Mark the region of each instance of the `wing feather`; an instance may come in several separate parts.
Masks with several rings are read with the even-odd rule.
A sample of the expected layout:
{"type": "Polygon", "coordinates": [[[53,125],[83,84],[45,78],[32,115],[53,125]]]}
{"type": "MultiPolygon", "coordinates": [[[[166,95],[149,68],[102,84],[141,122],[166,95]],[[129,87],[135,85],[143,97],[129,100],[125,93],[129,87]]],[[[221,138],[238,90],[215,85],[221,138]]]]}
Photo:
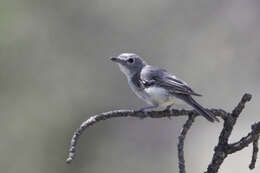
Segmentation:
{"type": "Polygon", "coordinates": [[[199,94],[194,92],[187,84],[187,83],[168,73],[166,70],[156,67],[149,66],[147,65],[141,72],[140,78],[142,83],[144,86],[145,87],[153,85],[158,85],[156,86],[162,87],[168,90],[172,95],[181,94],[189,95],[202,96],[199,94]]]}

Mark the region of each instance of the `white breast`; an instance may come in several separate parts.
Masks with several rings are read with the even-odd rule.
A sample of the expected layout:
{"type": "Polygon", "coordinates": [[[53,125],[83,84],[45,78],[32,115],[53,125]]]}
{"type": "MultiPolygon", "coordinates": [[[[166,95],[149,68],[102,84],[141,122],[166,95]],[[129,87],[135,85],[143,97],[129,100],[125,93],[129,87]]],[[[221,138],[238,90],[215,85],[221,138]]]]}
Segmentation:
{"type": "Polygon", "coordinates": [[[162,88],[158,87],[151,87],[144,89],[145,93],[149,96],[149,98],[152,103],[161,107],[167,107],[169,105],[173,104],[173,97],[169,95],[168,91],[162,88]]]}
{"type": "Polygon", "coordinates": [[[129,78],[128,82],[130,87],[139,98],[143,100],[147,103],[151,105],[155,105],[160,107],[165,108],[170,105],[174,103],[173,97],[170,95],[169,95],[168,91],[162,88],[158,87],[149,87],[144,89],[140,89],[135,86],[129,78]]]}
{"type": "Polygon", "coordinates": [[[129,77],[128,81],[129,85],[132,90],[139,98],[143,100],[148,104],[153,105],[153,104],[150,100],[148,94],[143,90],[138,88],[134,85],[130,79],[129,77]]]}

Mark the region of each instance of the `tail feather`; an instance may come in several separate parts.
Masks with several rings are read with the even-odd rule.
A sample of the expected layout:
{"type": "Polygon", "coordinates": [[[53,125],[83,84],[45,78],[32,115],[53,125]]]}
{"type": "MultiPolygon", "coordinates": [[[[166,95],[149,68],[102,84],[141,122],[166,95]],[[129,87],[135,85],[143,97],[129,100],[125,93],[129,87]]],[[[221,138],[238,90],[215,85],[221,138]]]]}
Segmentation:
{"type": "Polygon", "coordinates": [[[208,121],[213,122],[217,121],[218,122],[219,122],[218,118],[212,113],[208,111],[199,104],[190,96],[188,97],[187,97],[184,99],[183,100],[191,106],[200,114],[205,117],[208,121]]]}

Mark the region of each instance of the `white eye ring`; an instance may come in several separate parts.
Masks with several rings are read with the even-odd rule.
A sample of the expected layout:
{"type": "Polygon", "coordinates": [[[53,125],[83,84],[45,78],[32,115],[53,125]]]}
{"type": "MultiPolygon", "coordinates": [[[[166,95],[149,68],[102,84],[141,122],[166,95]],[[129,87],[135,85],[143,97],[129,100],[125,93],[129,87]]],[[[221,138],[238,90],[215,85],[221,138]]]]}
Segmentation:
{"type": "Polygon", "coordinates": [[[134,62],[134,59],[132,58],[130,58],[126,61],[131,64],[134,62]]]}

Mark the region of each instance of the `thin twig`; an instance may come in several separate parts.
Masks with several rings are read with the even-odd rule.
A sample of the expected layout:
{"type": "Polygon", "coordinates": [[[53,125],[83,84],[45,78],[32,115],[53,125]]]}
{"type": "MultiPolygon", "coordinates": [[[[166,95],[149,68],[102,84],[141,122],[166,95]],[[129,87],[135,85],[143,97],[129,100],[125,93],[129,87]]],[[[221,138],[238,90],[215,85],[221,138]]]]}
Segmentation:
{"type": "Polygon", "coordinates": [[[227,146],[226,149],[227,154],[231,154],[243,149],[244,148],[246,147],[253,142],[259,137],[260,129],[260,122],[253,124],[252,127],[252,131],[246,136],[242,138],[237,142],[232,143],[227,146]]]}
{"type": "Polygon", "coordinates": [[[254,169],[255,168],[255,164],[257,159],[257,155],[259,150],[258,147],[259,134],[256,133],[256,131],[260,129],[259,126],[260,128],[260,123],[255,123],[257,124],[252,125],[252,131],[255,135],[255,139],[253,141],[253,150],[251,162],[249,166],[250,169],[254,169]]]}
{"type": "Polygon", "coordinates": [[[186,173],[185,165],[184,152],[184,141],[187,134],[187,133],[191,127],[193,122],[194,122],[195,116],[192,114],[190,114],[188,119],[183,126],[181,133],[178,139],[179,139],[178,146],[178,155],[179,165],[178,163],[179,167],[179,173],[186,173]]]}
{"type": "Polygon", "coordinates": [[[253,141],[253,150],[251,162],[249,166],[250,169],[254,169],[255,168],[255,164],[257,159],[257,155],[259,150],[258,148],[258,144],[259,136],[253,141]]]}

